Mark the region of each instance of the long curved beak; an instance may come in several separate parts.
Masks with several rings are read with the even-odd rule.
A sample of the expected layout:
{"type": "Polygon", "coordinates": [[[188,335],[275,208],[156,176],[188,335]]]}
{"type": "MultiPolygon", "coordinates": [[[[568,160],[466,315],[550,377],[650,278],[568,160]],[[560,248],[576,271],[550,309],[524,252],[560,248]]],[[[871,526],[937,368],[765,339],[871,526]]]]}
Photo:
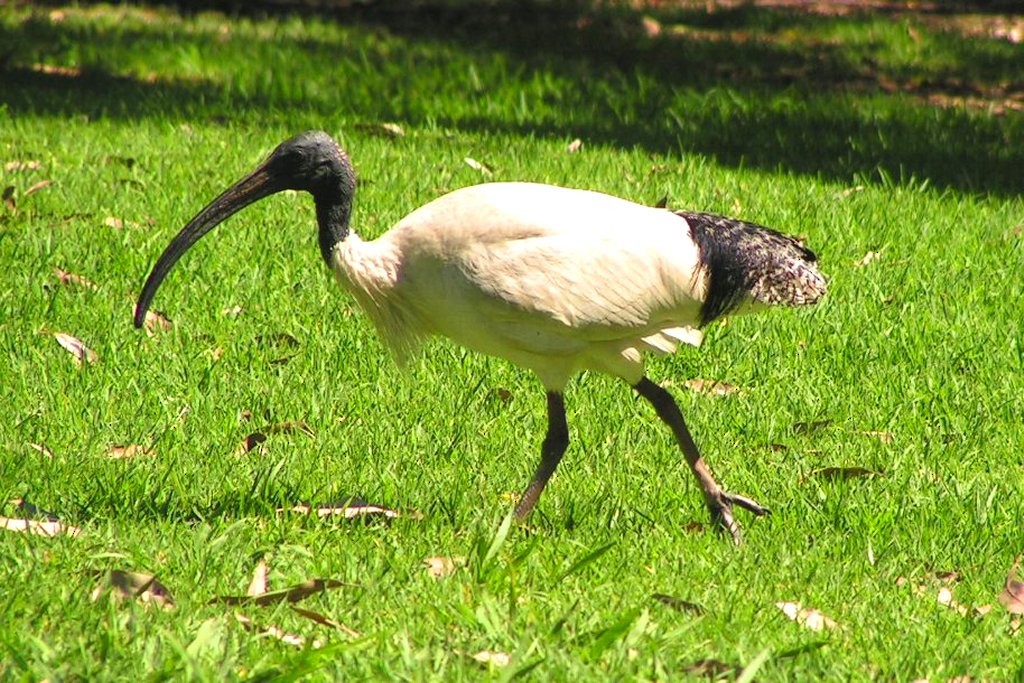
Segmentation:
{"type": "Polygon", "coordinates": [[[177,234],[161,255],[148,276],[136,305],[134,317],[134,326],[139,329],[143,326],[147,312],[159,286],[181,256],[203,236],[229,217],[258,200],[285,189],[281,181],[268,171],[267,166],[263,164],[250,174],[233,185],[210,203],[177,234]]]}

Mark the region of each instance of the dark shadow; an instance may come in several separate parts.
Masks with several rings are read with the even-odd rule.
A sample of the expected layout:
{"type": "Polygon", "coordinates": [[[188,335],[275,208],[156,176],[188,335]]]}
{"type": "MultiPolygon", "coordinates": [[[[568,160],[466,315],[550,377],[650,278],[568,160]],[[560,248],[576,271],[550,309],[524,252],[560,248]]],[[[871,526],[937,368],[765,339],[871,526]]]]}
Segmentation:
{"type": "MultiPolygon", "coordinates": [[[[888,72],[875,61],[868,47],[857,52],[826,41],[797,43],[765,39],[766,31],[817,34],[826,27],[872,20],[870,14],[828,16],[787,8],[765,8],[748,4],[712,13],[691,9],[670,9],[647,15],[625,10],[592,10],[590,3],[548,2],[329,3],[331,2],[189,3],[190,12],[212,7],[262,16],[298,13],[322,15],[344,25],[359,25],[382,35],[399,36],[410,51],[423,43],[443,43],[479,55],[501,55],[521,69],[523,80],[550,72],[575,84],[554,103],[558,119],[513,121],[482,116],[437,118],[414,107],[399,112],[383,101],[363,104],[354,114],[365,120],[401,119],[414,127],[431,118],[446,127],[476,132],[511,132],[560,139],[582,136],[590,144],[643,148],[660,153],[699,153],[726,164],[811,174],[847,182],[858,177],[916,178],[959,191],[1012,195],[1024,192],[1024,147],[1010,143],[1024,135],[1023,115],[1016,110],[999,117],[949,104],[1024,100],[1024,52],[995,49],[992,40],[950,36],[957,63],[941,72],[888,72]],[[885,108],[857,106],[862,98],[885,98],[885,108]],[[632,92],[639,82],[656,84],[639,96],[632,92]],[[619,102],[616,93],[630,93],[619,102]]],[[[292,111],[315,116],[329,129],[339,107],[329,94],[282,97],[269,93],[237,93],[215,82],[136,80],[89,67],[80,72],[40,71],[11,54],[5,60],[0,102],[10,113],[131,118],[151,116],[229,120],[235,111],[289,122],[292,111]]],[[[83,40],[115,40],[159,50],[159,26],[148,31],[88,32],[40,19],[13,33],[0,29],[0,45],[67,46],[83,40]]],[[[290,45],[329,66],[347,47],[310,40],[290,45]]],[[[987,10],[1005,4],[957,3],[987,10]]],[[[366,56],[371,62],[389,59],[384,53],[366,56]]]]}

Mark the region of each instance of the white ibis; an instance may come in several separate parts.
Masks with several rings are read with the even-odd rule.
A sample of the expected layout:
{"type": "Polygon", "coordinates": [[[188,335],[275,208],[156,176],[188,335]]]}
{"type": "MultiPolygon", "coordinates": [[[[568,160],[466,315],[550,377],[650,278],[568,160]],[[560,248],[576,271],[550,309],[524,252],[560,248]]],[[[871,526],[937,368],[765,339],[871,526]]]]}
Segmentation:
{"type": "Polygon", "coordinates": [[[538,467],[514,511],[521,520],[529,515],[569,444],[563,394],[567,381],[586,368],[622,378],[651,404],[670,429],[699,483],[712,519],[738,542],[740,529],[731,512],[734,504],[760,516],[769,511],[751,499],[722,490],[703,461],[672,395],[644,375],[643,351],[674,352],[678,341],[696,342],[701,327],[722,316],[763,305],[811,305],[825,293],[826,282],[816,265],[816,256],[795,239],[753,224],[704,213],[677,212],[641,205],[596,192],[529,183],[488,183],[456,190],[417,209],[376,240],[364,241],[349,228],[357,180],[347,155],[326,132],[307,132],[281,143],[263,163],[211,202],[180,231],[153,266],[136,306],[134,324],[140,328],[159,284],[186,250],[218,224],[255,201],[286,189],[307,191],[315,202],[321,255],[338,280],[355,297],[399,360],[409,357],[423,339],[439,334],[471,349],[508,360],[537,374],[546,391],[548,424],[538,467]]]}

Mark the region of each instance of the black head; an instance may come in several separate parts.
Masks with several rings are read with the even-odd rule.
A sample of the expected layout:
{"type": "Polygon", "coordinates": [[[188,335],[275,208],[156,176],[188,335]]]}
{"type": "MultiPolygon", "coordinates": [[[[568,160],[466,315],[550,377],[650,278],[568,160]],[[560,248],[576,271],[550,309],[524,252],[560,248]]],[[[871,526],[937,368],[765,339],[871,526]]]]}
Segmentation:
{"type": "Polygon", "coordinates": [[[151,271],[137,303],[134,320],[135,327],[142,327],[147,310],[160,284],[180,257],[205,234],[243,208],[265,197],[287,189],[305,191],[311,194],[316,202],[319,231],[319,244],[324,260],[330,263],[330,255],[334,245],[346,237],[355,187],[355,175],[347,156],[334,140],[325,132],[313,131],[300,134],[280,144],[263,163],[247,176],[237,182],[210,203],[183,228],[167,247],[151,271]]]}

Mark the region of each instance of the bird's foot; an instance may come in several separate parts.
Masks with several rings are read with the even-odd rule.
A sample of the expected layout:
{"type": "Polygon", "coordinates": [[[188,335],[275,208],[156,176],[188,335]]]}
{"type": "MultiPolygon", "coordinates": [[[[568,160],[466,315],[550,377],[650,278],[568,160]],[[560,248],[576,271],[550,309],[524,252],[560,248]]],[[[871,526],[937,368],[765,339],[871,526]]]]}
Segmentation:
{"type": "Polygon", "coordinates": [[[728,532],[737,546],[741,543],[742,536],[740,527],[733,517],[732,510],[733,505],[743,508],[758,516],[770,514],[770,510],[747,497],[727,492],[720,489],[706,498],[712,521],[721,533],[728,532]]]}

